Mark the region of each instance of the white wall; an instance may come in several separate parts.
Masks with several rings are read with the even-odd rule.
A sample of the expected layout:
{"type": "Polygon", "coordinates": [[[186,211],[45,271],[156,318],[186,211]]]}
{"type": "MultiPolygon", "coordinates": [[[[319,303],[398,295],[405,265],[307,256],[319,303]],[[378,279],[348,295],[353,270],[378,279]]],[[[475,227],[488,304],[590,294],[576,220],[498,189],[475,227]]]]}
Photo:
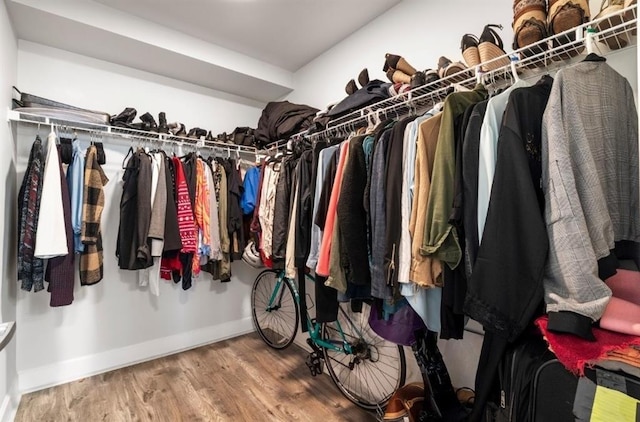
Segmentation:
{"type": "MultiPolygon", "coordinates": [[[[512,51],[513,32],[511,27],[513,0],[457,0],[439,1],[405,0],[356,32],[296,72],[295,77],[295,91],[286,98],[291,101],[308,104],[321,108],[345,96],[344,87],[351,78],[356,79],[361,69],[367,67],[371,79],[377,78],[388,81],[382,70],[386,53],[401,55],[411,64],[419,70],[430,68],[436,69],[439,56],[447,56],[451,61],[462,60],[460,41],[465,32],[480,35],[485,24],[503,24],[504,30],[498,32],[504,43],[506,52],[512,51]]],[[[440,346],[455,386],[474,386],[475,373],[483,337],[469,332],[463,341],[440,341],[440,346]]],[[[637,78],[636,47],[624,52],[610,55],[607,62],[628,79],[637,94],[637,78]]],[[[592,17],[598,13],[600,1],[591,0],[592,17]]],[[[473,329],[482,330],[478,323],[471,322],[473,329]]],[[[305,340],[299,337],[295,340],[300,344],[305,340]]]]}
{"type": "Polygon", "coordinates": [[[445,56],[453,61],[462,60],[460,41],[465,32],[475,34],[479,37],[485,24],[503,24],[504,30],[498,32],[505,44],[505,49],[510,52],[513,35],[511,27],[512,13],[512,0],[457,0],[439,1],[405,0],[356,32],[296,72],[294,79],[295,91],[287,97],[291,101],[311,104],[320,108],[345,96],[344,87],[351,78],[356,79],[360,71],[366,67],[371,79],[388,80],[382,70],[386,53],[401,55],[418,70],[437,69],[438,57],[445,56]]]}
{"type": "MultiPolygon", "coordinates": [[[[0,187],[0,198],[5,206],[6,211],[0,219],[0,263],[1,267],[0,290],[0,322],[14,321],[16,317],[16,307],[15,303],[16,291],[15,281],[16,273],[16,198],[15,147],[9,126],[4,122],[0,127],[0,179],[5,181],[0,187]]],[[[17,59],[17,41],[4,2],[0,1],[0,118],[5,122],[6,111],[10,106],[11,90],[16,81],[17,59]]],[[[17,391],[16,354],[16,343],[15,338],[0,354],[0,421],[8,421],[12,419],[19,400],[17,391]]]]}
{"type": "MultiPolygon", "coordinates": [[[[252,331],[249,296],[251,285],[257,273],[242,263],[232,264],[233,277],[230,283],[212,282],[205,272],[191,290],[185,292],[172,282],[162,283],[160,298],[152,297],[147,290],[138,288],[136,273],[117,269],[115,254],[121,192],[122,162],[129,144],[106,147],[107,164],[103,167],[110,180],[105,188],[106,206],[102,220],[104,243],[104,280],[96,286],[81,287],[76,279],[75,300],[71,307],[49,308],[49,294],[19,291],[17,296],[17,318],[19,329],[17,341],[17,364],[21,391],[28,391],[67,381],[202,344],[252,331]]],[[[176,81],[42,46],[20,41],[18,56],[18,85],[23,91],[84,107],[116,113],[126,106],[135,106],[140,113],[166,111],[169,119],[182,121],[189,127],[196,125],[219,132],[238,126],[256,124],[261,111],[261,106],[176,81]]],[[[30,147],[38,128],[21,125],[18,131],[18,182],[22,180],[30,147]]],[[[88,146],[88,136],[80,134],[81,145],[88,146]]],[[[41,128],[41,135],[45,137],[49,129],[41,128]]]]}

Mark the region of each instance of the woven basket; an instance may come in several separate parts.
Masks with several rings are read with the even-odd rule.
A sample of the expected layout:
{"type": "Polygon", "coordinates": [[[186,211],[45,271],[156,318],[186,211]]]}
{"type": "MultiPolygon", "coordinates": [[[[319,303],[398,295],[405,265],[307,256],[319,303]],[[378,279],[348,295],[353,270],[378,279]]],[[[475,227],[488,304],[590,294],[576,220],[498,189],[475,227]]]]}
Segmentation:
{"type": "Polygon", "coordinates": [[[479,44],[479,53],[482,65],[484,71],[490,71],[506,66],[510,64],[508,57],[503,57],[499,60],[493,60],[505,55],[505,52],[496,45],[490,42],[484,42],[479,44]]]}

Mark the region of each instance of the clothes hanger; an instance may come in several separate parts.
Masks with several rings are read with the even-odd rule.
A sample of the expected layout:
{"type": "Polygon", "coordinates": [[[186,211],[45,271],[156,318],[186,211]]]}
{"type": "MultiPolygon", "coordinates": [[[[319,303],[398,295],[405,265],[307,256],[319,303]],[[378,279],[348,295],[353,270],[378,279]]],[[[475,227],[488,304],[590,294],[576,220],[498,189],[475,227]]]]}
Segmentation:
{"type": "Polygon", "coordinates": [[[127,162],[127,157],[128,159],[129,155],[133,156],[135,153],[133,146],[131,146],[128,151],[123,160],[122,165],[122,169],[126,171],[127,167],[125,163],[127,162]]]}
{"type": "Polygon", "coordinates": [[[588,53],[583,62],[604,62],[607,60],[600,55],[596,54],[593,50],[597,48],[600,53],[601,53],[595,39],[596,33],[595,28],[589,27],[586,31],[585,41],[587,52],[588,53]]]}

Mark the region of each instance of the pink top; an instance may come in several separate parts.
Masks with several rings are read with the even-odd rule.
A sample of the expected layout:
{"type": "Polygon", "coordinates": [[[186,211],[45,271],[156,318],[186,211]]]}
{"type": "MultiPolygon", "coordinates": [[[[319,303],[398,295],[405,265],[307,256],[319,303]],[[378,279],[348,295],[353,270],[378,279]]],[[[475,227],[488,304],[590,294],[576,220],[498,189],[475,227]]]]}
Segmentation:
{"type": "Polygon", "coordinates": [[[340,155],[337,167],[326,218],[316,270],[316,274],[326,277],[329,277],[329,271],[330,253],[335,221],[337,216],[337,209],[338,201],[340,196],[344,165],[346,161],[348,153],[349,142],[348,141],[341,144],[340,155]]]}

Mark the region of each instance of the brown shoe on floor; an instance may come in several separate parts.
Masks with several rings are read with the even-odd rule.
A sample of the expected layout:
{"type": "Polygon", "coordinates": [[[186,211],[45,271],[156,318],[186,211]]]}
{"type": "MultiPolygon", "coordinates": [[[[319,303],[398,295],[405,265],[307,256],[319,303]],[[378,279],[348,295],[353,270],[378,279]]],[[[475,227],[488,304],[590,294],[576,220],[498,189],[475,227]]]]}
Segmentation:
{"type": "MultiPolygon", "coordinates": [[[[408,409],[416,406],[416,403],[424,400],[424,386],[422,382],[415,382],[403,386],[398,389],[391,398],[388,404],[384,415],[383,420],[388,421],[393,421],[408,416],[408,409]]],[[[419,410],[417,414],[419,415],[419,410]]]]}

